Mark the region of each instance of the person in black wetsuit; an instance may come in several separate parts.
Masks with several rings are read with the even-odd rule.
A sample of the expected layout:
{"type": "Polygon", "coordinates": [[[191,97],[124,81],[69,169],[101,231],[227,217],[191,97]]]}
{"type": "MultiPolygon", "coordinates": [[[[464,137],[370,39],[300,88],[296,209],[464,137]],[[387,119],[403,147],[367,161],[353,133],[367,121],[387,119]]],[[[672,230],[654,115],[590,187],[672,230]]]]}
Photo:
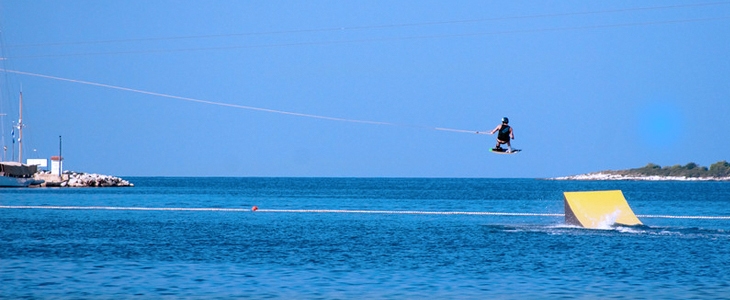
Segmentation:
{"type": "Polygon", "coordinates": [[[506,117],[502,117],[502,124],[499,125],[489,133],[493,134],[498,131],[497,142],[495,149],[502,151],[501,144],[507,144],[508,148],[508,152],[512,152],[510,140],[514,138],[513,130],[508,124],[510,120],[506,117]]]}

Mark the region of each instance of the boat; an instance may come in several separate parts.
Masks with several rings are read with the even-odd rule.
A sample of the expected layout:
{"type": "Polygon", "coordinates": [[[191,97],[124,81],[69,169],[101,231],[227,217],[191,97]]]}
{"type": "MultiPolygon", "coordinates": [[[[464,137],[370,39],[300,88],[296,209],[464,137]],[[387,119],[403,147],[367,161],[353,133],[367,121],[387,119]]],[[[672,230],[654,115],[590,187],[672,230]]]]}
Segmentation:
{"type": "Polygon", "coordinates": [[[22,118],[22,93],[21,91],[19,102],[20,102],[19,119],[18,123],[16,127],[18,130],[19,135],[18,144],[19,150],[18,161],[4,161],[0,162],[0,187],[28,187],[32,185],[40,185],[45,181],[35,179],[35,175],[37,172],[37,165],[28,165],[22,163],[22,131],[23,127],[22,118]]]}
{"type": "Polygon", "coordinates": [[[37,172],[37,165],[28,165],[17,162],[8,161],[10,162],[0,162],[0,187],[26,187],[43,183],[43,181],[39,181],[34,178],[34,176],[37,172]]]}

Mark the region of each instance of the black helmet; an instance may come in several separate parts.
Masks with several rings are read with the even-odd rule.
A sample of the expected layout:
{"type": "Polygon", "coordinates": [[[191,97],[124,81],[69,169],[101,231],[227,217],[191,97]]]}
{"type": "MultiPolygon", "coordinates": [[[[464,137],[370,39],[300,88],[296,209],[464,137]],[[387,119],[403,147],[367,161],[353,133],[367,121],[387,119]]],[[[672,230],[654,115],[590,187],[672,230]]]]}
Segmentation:
{"type": "Polygon", "coordinates": [[[509,123],[509,119],[507,117],[503,117],[502,119],[502,123],[508,124],[509,123]]]}

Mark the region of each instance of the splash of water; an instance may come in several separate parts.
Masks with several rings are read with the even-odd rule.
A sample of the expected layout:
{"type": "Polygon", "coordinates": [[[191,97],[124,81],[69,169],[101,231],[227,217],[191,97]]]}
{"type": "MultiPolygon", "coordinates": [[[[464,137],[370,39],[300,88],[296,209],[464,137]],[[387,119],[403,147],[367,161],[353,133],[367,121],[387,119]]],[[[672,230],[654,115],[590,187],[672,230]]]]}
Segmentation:
{"type": "Polygon", "coordinates": [[[614,229],[613,226],[616,222],[621,213],[621,209],[617,209],[612,213],[601,216],[601,218],[598,223],[596,227],[596,229],[608,230],[614,229]]]}

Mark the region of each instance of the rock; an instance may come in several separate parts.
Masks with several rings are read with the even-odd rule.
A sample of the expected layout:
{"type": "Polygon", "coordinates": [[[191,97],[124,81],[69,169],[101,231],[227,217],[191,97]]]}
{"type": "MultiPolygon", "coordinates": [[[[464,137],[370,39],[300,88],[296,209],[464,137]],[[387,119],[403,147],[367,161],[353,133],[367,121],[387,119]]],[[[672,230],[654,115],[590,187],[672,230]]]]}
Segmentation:
{"type": "Polygon", "coordinates": [[[129,182],[118,177],[111,176],[107,175],[96,174],[92,174],[73,172],[68,172],[64,175],[69,177],[66,181],[62,182],[60,186],[77,187],[133,187],[134,185],[129,182]]]}
{"type": "Polygon", "coordinates": [[[46,181],[42,186],[51,187],[133,187],[134,185],[128,181],[118,177],[91,173],[87,173],[68,171],[63,174],[63,178],[57,175],[53,175],[46,171],[40,171],[35,176],[36,179],[46,181]]]}

